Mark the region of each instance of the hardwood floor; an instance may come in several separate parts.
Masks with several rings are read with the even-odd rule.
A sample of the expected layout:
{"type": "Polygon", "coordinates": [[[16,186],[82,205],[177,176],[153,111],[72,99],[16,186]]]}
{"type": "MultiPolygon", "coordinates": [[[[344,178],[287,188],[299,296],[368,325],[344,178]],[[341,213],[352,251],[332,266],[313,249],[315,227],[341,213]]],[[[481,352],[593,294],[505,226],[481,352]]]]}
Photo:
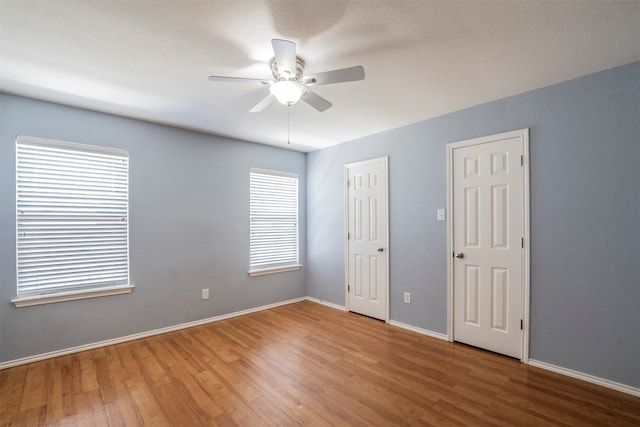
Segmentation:
{"type": "Polygon", "coordinates": [[[497,425],[514,426],[568,425],[573,426],[640,425],[640,398],[635,397],[522,364],[511,359],[462,345],[449,343],[410,332],[375,320],[308,302],[301,302],[265,311],[166,334],[7,369],[0,371],[0,425],[5,426],[169,426],[234,425],[247,426],[270,425],[435,425],[497,425]]]}

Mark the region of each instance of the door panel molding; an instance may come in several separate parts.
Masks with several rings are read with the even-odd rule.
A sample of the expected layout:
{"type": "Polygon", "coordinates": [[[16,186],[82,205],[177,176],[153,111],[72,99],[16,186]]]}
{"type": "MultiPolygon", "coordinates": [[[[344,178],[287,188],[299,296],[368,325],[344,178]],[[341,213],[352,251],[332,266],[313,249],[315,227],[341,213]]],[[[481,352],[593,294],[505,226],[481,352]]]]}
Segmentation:
{"type": "MultiPolygon", "coordinates": [[[[378,158],[346,164],[344,168],[344,222],[345,226],[344,235],[345,270],[344,274],[345,304],[346,311],[352,311],[353,303],[350,299],[349,284],[353,287],[359,286],[358,290],[362,292],[363,283],[349,283],[349,266],[350,261],[349,246],[349,226],[350,222],[349,213],[350,202],[349,181],[350,170],[358,168],[376,165],[381,165],[385,175],[384,182],[372,181],[366,183],[362,181],[361,177],[356,177],[355,187],[359,189],[368,186],[375,188],[380,187],[384,197],[381,213],[384,217],[384,229],[381,236],[374,236],[383,243],[381,251],[376,252],[376,263],[379,256],[386,265],[384,276],[379,278],[384,281],[384,289],[381,295],[375,295],[376,299],[381,300],[384,310],[383,320],[387,323],[389,322],[389,228],[389,205],[388,182],[388,156],[378,158]]],[[[360,238],[363,233],[370,235],[372,230],[363,230],[357,229],[351,231],[351,239],[360,238]]],[[[378,201],[372,199],[366,204],[371,216],[376,214],[377,210],[371,214],[371,209],[378,201]]],[[[367,263],[369,267],[367,277],[371,275],[371,263],[367,263]]],[[[378,218],[369,218],[369,224],[378,218]]],[[[361,209],[366,206],[353,206],[361,209]]]]}
{"type": "MultiPolygon", "coordinates": [[[[529,179],[529,128],[518,130],[451,143],[447,145],[447,205],[449,213],[447,217],[447,337],[448,341],[454,341],[454,262],[453,254],[454,238],[453,186],[454,160],[454,150],[461,148],[519,138],[522,146],[522,194],[523,200],[521,226],[523,236],[521,256],[522,304],[522,311],[523,325],[521,361],[527,363],[529,359],[530,317],[530,210],[529,179]]],[[[464,170],[465,176],[477,174],[478,170],[478,164],[473,158],[465,159],[464,170]]],[[[494,172],[498,172],[505,167],[505,158],[497,154],[492,160],[491,167],[494,172]]],[[[501,230],[496,230],[497,235],[492,233],[493,244],[499,247],[503,240],[501,230]]],[[[473,233],[465,238],[473,240],[473,233]]],[[[501,195],[496,193],[496,197],[501,195]]],[[[498,319],[493,319],[499,323],[498,319]]]]}

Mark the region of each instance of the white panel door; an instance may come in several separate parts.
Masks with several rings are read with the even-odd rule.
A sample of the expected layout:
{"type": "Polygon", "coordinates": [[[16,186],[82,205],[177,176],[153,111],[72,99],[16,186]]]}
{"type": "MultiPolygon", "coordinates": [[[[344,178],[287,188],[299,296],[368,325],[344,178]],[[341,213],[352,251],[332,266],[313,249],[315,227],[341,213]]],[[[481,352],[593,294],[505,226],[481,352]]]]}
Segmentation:
{"type": "Polygon", "coordinates": [[[523,316],[523,219],[524,209],[522,157],[523,153],[523,142],[521,137],[506,138],[453,149],[452,199],[453,203],[453,260],[454,340],[518,358],[522,358],[523,342],[522,320],[523,316]]]}
{"type": "Polygon", "coordinates": [[[347,288],[348,310],[387,321],[388,282],[387,227],[387,160],[383,158],[346,166],[347,176],[347,215],[348,225],[347,248],[347,288]]]}

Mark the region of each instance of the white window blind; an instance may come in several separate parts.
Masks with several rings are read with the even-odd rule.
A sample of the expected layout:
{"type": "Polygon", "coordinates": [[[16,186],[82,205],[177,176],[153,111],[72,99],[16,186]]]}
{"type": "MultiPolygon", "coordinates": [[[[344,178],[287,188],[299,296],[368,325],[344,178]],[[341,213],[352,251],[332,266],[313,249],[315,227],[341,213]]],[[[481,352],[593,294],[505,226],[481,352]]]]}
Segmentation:
{"type": "Polygon", "coordinates": [[[17,231],[17,297],[114,287],[129,283],[128,233],[128,152],[121,150],[19,136],[16,143],[17,231]]]}
{"type": "Polygon", "coordinates": [[[250,270],[276,269],[282,267],[298,265],[298,179],[296,175],[281,172],[252,169],[250,173],[250,270]]]}

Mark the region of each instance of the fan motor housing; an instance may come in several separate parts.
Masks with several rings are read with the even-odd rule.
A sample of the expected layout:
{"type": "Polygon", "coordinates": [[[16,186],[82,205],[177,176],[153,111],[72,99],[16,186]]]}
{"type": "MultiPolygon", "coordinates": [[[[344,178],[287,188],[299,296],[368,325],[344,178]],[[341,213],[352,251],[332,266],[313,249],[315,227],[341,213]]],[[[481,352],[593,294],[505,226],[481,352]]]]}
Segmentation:
{"type": "Polygon", "coordinates": [[[281,74],[278,69],[277,62],[274,56],[270,61],[270,66],[273,76],[276,81],[283,80],[293,80],[302,81],[305,64],[304,59],[296,55],[296,71],[295,76],[291,75],[281,74]]]}

